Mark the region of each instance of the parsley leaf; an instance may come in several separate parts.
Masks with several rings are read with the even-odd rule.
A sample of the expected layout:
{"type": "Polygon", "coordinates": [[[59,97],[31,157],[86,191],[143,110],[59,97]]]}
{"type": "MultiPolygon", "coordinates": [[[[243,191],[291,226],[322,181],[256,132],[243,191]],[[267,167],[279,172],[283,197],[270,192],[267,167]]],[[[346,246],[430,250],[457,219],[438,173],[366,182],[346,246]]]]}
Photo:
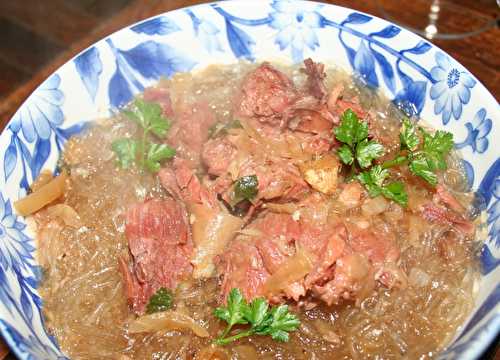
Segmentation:
{"type": "Polygon", "coordinates": [[[348,145],[344,144],[337,150],[337,154],[343,163],[347,165],[352,165],[354,161],[354,157],[351,149],[348,145]]]}
{"type": "Polygon", "coordinates": [[[412,160],[409,164],[409,169],[413,174],[422,178],[435,187],[437,184],[437,175],[433,171],[429,165],[424,155],[420,155],[412,159],[412,160]]]}
{"type": "Polygon", "coordinates": [[[353,172],[356,168],[355,160],[361,168],[368,168],[373,163],[371,162],[384,154],[384,149],[382,145],[373,140],[368,140],[368,125],[365,121],[360,121],[355,113],[351,109],[347,109],[342,115],[340,125],[336,128],[334,132],[337,140],[341,141],[344,144],[338,149],[337,153],[339,157],[344,164],[352,166],[352,170],[353,172]]]}
{"type": "Polygon", "coordinates": [[[146,313],[150,314],[157,312],[166,311],[172,307],[173,300],[173,296],[172,292],[168,289],[161,287],[151,296],[147,305],[146,306],[146,313]]]}
{"type": "Polygon", "coordinates": [[[256,175],[247,175],[249,176],[244,176],[237,179],[234,186],[234,202],[236,203],[242,200],[249,200],[254,199],[258,192],[258,179],[256,175]]]}
{"type": "Polygon", "coordinates": [[[159,104],[146,102],[140,99],[136,99],[130,108],[121,112],[130,120],[136,123],[143,130],[141,140],[137,140],[125,138],[115,140],[112,144],[112,149],[116,154],[118,161],[118,165],[124,169],[130,168],[134,164],[140,168],[144,168],[152,172],[158,172],[162,161],[172,158],[175,154],[175,150],[169,147],[168,145],[151,142],[148,135],[151,133],[157,137],[162,139],[166,137],[171,125],[169,120],[162,116],[162,109],[159,104]]]}
{"type": "Polygon", "coordinates": [[[383,155],[384,153],[384,149],[382,145],[373,140],[365,139],[359,143],[356,147],[356,158],[359,164],[362,168],[366,168],[370,166],[373,160],[383,155]]]}
{"type": "Polygon", "coordinates": [[[218,318],[228,323],[226,328],[221,337],[225,337],[229,332],[234,325],[239,324],[247,324],[248,322],[245,318],[244,314],[247,310],[248,306],[244,298],[239,289],[233,288],[230,292],[228,296],[227,303],[227,307],[217,307],[214,311],[214,315],[218,318]]]}
{"type": "Polygon", "coordinates": [[[364,185],[371,197],[375,197],[381,195],[403,206],[407,206],[408,197],[405,191],[403,183],[397,181],[384,185],[385,181],[390,175],[388,170],[379,165],[375,165],[368,171],[361,172],[356,178],[364,185]]]}
{"type": "Polygon", "coordinates": [[[415,175],[421,177],[433,186],[436,186],[438,181],[435,171],[440,170],[446,170],[447,166],[446,157],[453,147],[453,135],[448,132],[440,130],[437,131],[432,135],[421,128],[420,129],[423,135],[423,145],[421,150],[415,151],[409,154],[408,158],[410,159],[409,166],[410,171],[415,175]]]}
{"type": "Polygon", "coordinates": [[[405,190],[403,183],[399,181],[395,181],[386,185],[386,186],[382,187],[382,193],[386,198],[390,199],[403,206],[406,207],[408,203],[408,196],[405,190]]]}
{"type": "Polygon", "coordinates": [[[229,324],[222,334],[217,338],[216,343],[220,345],[224,345],[237,340],[243,337],[250,336],[255,334],[264,336],[269,335],[275,340],[285,342],[289,340],[289,336],[288,332],[295,331],[298,327],[300,322],[297,316],[289,312],[287,305],[282,305],[275,307],[270,307],[267,301],[263,298],[256,298],[248,305],[243,298],[239,289],[232,289],[228,297],[227,306],[217,308],[214,312],[215,316],[229,324]],[[234,324],[249,324],[250,328],[238,332],[234,335],[226,337],[234,324]]]}
{"type": "Polygon", "coordinates": [[[408,118],[404,117],[402,121],[402,125],[401,129],[400,136],[401,147],[413,151],[416,149],[420,142],[420,140],[416,132],[416,128],[412,122],[408,118]]]}
{"type": "Polygon", "coordinates": [[[135,111],[127,111],[125,114],[132,120],[136,122],[145,130],[152,131],[157,137],[164,138],[167,134],[170,127],[170,123],[167,119],[163,117],[162,113],[162,109],[159,104],[146,102],[140,99],[136,99],[133,104],[135,108],[135,111]]]}
{"type": "Polygon", "coordinates": [[[300,322],[297,316],[293,314],[288,312],[288,305],[280,305],[272,309],[268,317],[268,321],[264,321],[260,328],[255,331],[256,334],[263,335],[271,335],[272,339],[277,341],[286,342],[289,340],[289,336],[288,332],[295,331],[300,324],[300,322]]]}
{"type": "Polygon", "coordinates": [[[124,169],[128,169],[135,163],[137,155],[138,149],[138,145],[137,141],[132,139],[126,138],[122,138],[116,140],[112,142],[111,146],[117,157],[119,165],[124,169]]]}
{"type": "Polygon", "coordinates": [[[145,165],[147,169],[154,173],[160,171],[160,162],[164,160],[172,158],[176,153],[175,149],[172,148],[165,144],[151,143],[147,152],[145,161],[145,165]]]}
{"type": "Polygon", "coordinates": [[[369,193],[370,197],[375,197],[381,194],[382,190],[381,188],[385,180],[389,176],[389,172],[387,169],[383,169],[380,165],[375,165],[368,171],[361,172],[356,178],[365,186],[369,193]]]}
{"type": "Polygon", "coordinates": [[[368,124],[365,122],[359,120],[356,114],[350,109],[348,109],[342,114],[340,126],[335,129],[335,135],[338,140],[348,145],[352,148],[357,143],[365,139],[368,135],[368,124]]]}
{"type": "Polygon", "coordinates": [[[445,157],[450,152],[453,147],[453,135],[448,132],[440,130],[436,131],[434,135],[431,135],[424,130],[420,129],[423,134],[423,151],[427,160],[430,169],[434,171],[439,169],[440,170],[445,170],[447,167],[445,157]]]}
{"type": "Polygon", "coordinates": [[[254,328],[258,328],[263,325],[266,319],[266,316],[268,312],[269,305],[264,298],[255,298],[244,311],[244,316],[248,321],[254,328]]]}

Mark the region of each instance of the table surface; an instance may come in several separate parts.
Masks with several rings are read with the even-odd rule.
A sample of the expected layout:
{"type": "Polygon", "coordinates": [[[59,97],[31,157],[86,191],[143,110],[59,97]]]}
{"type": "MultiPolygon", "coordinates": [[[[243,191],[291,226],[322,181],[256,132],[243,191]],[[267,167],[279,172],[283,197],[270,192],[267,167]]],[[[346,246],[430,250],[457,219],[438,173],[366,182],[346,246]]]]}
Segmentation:
{"type": "MultiPolygon", "coordinates": [[[[15,111],[31,92],[56,69],[80,51],[101,38],[127,25],[156,14],[185,6],[206,2],[198,0],[82,0],[0,0],[0,32],[3,38],[0,47],[0,130],[2,130],[15,111]]],[[[500,31],[498,27],[499,8],[493,0],[448,0],[450,12],[444,7],[438,24],[450,32],[464,32],[466,27],[474,28],[485,22],[497,20],[497,25],[476,35],[456,40],[446,40],[436,39],[432,41],[459,61],[481,81],[499,101],[500,97],[500,31]]],[[[397,0],[330,0],[325,2],[344,6],[381,17],[395,15],[404,23],[416,27],[420,21],[428,18],[430,0],[401,1],[397,0]]],[[[497,341],[488,352],[487,359],[500,359],[497,341]]],[[[14,360],[13,355],[7,355],[8,350],[0,339],[0,360],[6,356],[14,360]]],[[[445,6],[447,1],[441,1],[445,6]]]]}

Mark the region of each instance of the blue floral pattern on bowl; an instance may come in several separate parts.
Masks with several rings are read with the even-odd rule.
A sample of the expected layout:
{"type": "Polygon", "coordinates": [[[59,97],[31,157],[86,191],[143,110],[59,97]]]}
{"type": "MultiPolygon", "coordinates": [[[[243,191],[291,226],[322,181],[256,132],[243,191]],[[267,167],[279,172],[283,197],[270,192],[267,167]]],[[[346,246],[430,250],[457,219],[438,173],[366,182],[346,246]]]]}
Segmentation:
{"type": "Polygon", "coordinates": [[[483,207],[488,236],[480,254],[482,273],[475,310],[452,344],[439,356],[444,359],[469,359],[478,357],[500,330],[500,297],[498,281],[500,273],[500,157],[493,143],[500,135],[494,120],[500,117],[499,105],[483,86],[459,64],[440,50],[419,37],[381,19],[340,7],[304,1],[274,0],[253,0],[221,2],[191,7],[160,15],[128,27],[91,46],[51,75],[28,99],[14,116],[0,137],[0,146],[3,162],[0,168],[0,330],[20,359],[54,359],[65,358],[54,339],[46,331],[41,313],[42,303],[36,289],[41,274],[35,260],[36,245],[24,220],[13,213],[12,202],[23,196],[42,168],[54,169],[65,140],[81,131],[86,122],[108,115],[131,100],[133,96],[163,77],[171,77],[175,72],[200,69],[212,63],[230,63],[240,60],[256,61],[273,60],[298,63],[307,57],[350,70],[365,84],[382,92],[408,115],[425,119],[434,126],[453,132],[457,141],[456,148],[461,151],[470,187],[476,191],[483,207]]]}

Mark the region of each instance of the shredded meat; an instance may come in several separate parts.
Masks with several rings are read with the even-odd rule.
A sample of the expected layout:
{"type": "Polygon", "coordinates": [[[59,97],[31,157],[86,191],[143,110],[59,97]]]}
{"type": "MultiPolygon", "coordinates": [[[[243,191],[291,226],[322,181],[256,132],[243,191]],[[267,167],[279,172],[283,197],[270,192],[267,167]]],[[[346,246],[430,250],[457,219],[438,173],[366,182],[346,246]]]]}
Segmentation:
{"type": "MultiPolygon", "coordinates": [[[[246,231],[253,235],[236,238],[223,255],[219,264],[219,272],[222,277],[223,284],[237,284],[251,298],[258,296],[267,296],[270,301],[279,302],[283,299],[291,299],[297,301],[308,293],[329,305],[337,304],[344,300],[354,300],[359,301],[371,294],[375,287],[377,279],[383,286],[394,287],[398,283],[404,285],[404,272],[395,265],[388,266],[386,263],[394,264],[399,258],[399,253],[394,240],[388,236],[384,238],[368,229],[360,229],[352,225],[346,227],[342,222],[334,224],[321,220],[314,214],[295,220],[291,214],[268,212],[260,216],[246,227],[246,231]],[[263,287],[267,278],[277,272],[286,261],[297,253],[297,249],[302,249],[312,263],[312,268],[301,280],[285,285],[281,294],[267,294],[263,287]],[[253,261],[244,263],[234,251],[241,251],[242,242],[256,251],[253,261]]],[[[231,287],[226,285],[222,290],[222,296],[226,297],[231,287]]]]}
{"type": "Polygon", "coordinates": [[[294,102],[298,97],[298,93],[290,79],[284,74],[267,63],[263,63],[255,70],[246,76],[241,87],[241,93],[237,95],[235,102],[235,113],[240,116],[257,118],[261,122],[270,124],[274,126],[284,127],[292,115],[292,106],[294,102]]]}
{"type": "Polygon", "coordinates": [[[316,63],[310,58],[304,60],[305,67],[304,71],[308,76],[307,87],[310,94],[322,102],[326,101],[327,90],[324,81],[326,74],[324,70],[324,64],[320,63],[316,63]]]}
{"type": "Polygon", "coordinates": [[[123,256],[119,261],[119,267],[123,276],[128,301],[133,311],[142,314],[149,299],[160,287],[175,288],[179,280],[189,275],[192,271],[192,267],[189,261],[192,251],[192,243],[186,214],[182,206],[172,199],[159,200],[153,199],[145,202],[132,205],[127,211],[126,234],[132,261],[130,262],[123,256]]]}
{"type": "Polygon", "coordinates": [[[203,162],[207,168],[207,171],[209,174],[218,176],[223,175],[226,171],[230,163],[234,158],[236,154],[236,149],[226,137],[221,138],[211,139],[204,144],[202,154],[202,158],[203,162]]]}

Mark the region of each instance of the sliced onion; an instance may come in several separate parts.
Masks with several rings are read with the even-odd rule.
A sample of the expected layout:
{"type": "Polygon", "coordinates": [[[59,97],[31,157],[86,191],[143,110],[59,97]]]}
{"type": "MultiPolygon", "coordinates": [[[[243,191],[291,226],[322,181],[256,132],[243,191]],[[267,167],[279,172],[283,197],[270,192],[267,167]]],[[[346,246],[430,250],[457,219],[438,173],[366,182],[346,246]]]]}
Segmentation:
{"type": "Polygon", "coordinates": [[[194,279],[206,278],[211,277],[216,269],[213,260],[216,255],[220,255],[224,250],[228,242],[232,239],[243,224],[243,220],[227,213],[211,209],[204,205],[198,204],[193,204],[190,208],[190,212],[195,218],[192,228],[193,240],[195,247],[194,254],[191,261],[194,266],[193,275],[194,279]]]}
{"type": "Polygon", "coordinates": [[[26,216],[32,214],[59,198],[64,194],[66,181],[68,177],[67,173],[64,171],[52,180],[24,198],[14,202],[14,206],[18,214],[22,216],[26,216]]]}
{"type": "Polygon", "coordinates": [[[42,170],[37,178],[30,186],[31,191],[34,192],[36,191],[44,185],[51,181],[53,179],[53,175],[51,171],[49,170],[42,170]]]}
{"type": "Polygon", "coordinates": [[[129,332],[133,334],[138,333],[162,331],[163,330],[191,330],[196,335],[200,337],[208,337],[209,335],[208,331],[189,316],[175,311],[165,311],[141,316],[134,320],[129,325],[129,332]]]}
{"type": "Polygon", "coordinates": [[[269,277],[264,285],[264,294],[277,294],[291,284],[304,278],[312,269],[312,265],[311,261],[304,250],[299,249],[295,255],[290,257],[282,263],[277,271],[269,277]]]}

